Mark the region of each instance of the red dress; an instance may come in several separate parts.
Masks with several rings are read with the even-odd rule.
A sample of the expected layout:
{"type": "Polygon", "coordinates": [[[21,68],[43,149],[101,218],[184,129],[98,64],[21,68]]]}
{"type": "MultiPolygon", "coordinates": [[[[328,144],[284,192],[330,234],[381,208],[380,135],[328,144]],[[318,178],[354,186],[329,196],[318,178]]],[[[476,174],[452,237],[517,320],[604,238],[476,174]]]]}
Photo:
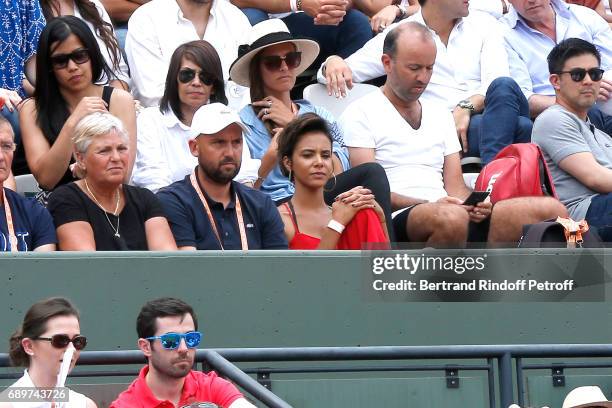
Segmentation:
{"type": "MultiPolygon", "coordinates": [[[[388,240],[385,235],[379,219],[374,210],[368,208],[359,211],[345,229],[341,235],[335,249],[346,250],[362,250],[364,244],[373,243],[381,243],[386,244],[382,247],[377,245],[375,249],[383,249],[388,248],[388,240]]],[[[308,250],[317,249],[321,239],[300,232],[294,210],[290,201],[283,204],[287,210],[294,226],[295,234],[293,238],[289,243],[289,249],[306,249],[308,250]]]]}

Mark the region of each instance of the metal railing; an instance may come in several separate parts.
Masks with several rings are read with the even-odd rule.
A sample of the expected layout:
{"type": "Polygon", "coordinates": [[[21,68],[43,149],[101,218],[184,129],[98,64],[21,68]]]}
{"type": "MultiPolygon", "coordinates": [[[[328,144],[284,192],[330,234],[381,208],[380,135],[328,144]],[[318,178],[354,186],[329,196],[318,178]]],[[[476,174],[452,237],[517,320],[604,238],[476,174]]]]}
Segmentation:
{"type": "MultiPolygon", "coordinates": [[[[274,408],[287,408],[292,407],[246,373],[249,371],[255,373],[293,373],[399,371],[433,371],[453,369],[462,370],[481,370],[487,372],[488,391],[490,408],[494,408],[496,404],[496,394],[495,373],[499,389],[499,407],[505,408],[517,401],[523,407],[525,399],[524,378],[523,371],[550,368],[575,368],[608,367],[612,366],[612,362],[567,363],[525,364],[523,359],[534,358],[589,358],[612,357],[612,345],[602,344],[579,344],[545,345],[469,345],[433,346],[331,347],[288,348],[255,348],[200,350],[196,351],[196,362],[206,364],[231,380],[269,407],[274,408]],[[354,361],[430,360],[456,360],[485,359],[487,364],[477,364],[435,365],[419,364],[400,366],[375,366],[274,368],[242,370],[232,363],[277,362],[354,361]],[[515,399],[515,377],[517,399],[515,399]]],[[[139,350],[130,351],[92,351],[80,353],[79,365],[119,365],[145,363],[144,357],[139,350]]],[[[77,376],[130,375],[124,372],[106,372],[78,373],[77,376]]],[[[8,367],[9,363],[7,354],[0,354],[0,367],[8,367]]]]}

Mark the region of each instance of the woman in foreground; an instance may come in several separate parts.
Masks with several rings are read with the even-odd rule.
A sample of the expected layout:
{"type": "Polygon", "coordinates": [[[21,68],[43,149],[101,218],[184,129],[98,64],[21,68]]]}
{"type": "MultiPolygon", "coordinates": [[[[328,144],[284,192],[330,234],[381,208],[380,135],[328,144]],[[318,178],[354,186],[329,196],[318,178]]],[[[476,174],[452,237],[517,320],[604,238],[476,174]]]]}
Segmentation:
{"type": "MultiPolygon", "coordinates": [[[[79,313],[69,300],[59,297],[53,297],[38,302],[31,306],[26,313],[23,322],[9,340],[9,357],[12,365],[25,367],[24,375],[9,388],[42,388],[52,391],[56,387],[65,387],[64,382],[68,373],[75,366],[80,354],[87,344],[87,338],[80,333],[79,313]],[[70,358],[69,362],[64,362],[64,358],[70,358]]],[[[60,406],[68,408],[96,408],[96,404],[89,398],[79,393],[69,390],[67,403],[50,403],[45,404],[41,402],[26,404],[22,402],[12,403],[6,402],[0,403],[0,408],[23,406],[60,406]]],[[[55,396],[61,398],[61,388],[58,388],[55,396]]]]}
{"type": "Polygon", "coordinates": [[[339,195],[330,208],[324,201],[324,189],[335,168],[332,158],[332,137],[325,120],[313,113],[306,113],[289,123],[278,137],[278,154],[282,172],[295,184],[295,192],[292,198],[278,207],[285,226],[285,233],[291,249],[362,249],[365,244],[383,243],[376,248],[388,248],[389,237],[387,232],[385,214],[369,190],[359,186],[339,195]]]}

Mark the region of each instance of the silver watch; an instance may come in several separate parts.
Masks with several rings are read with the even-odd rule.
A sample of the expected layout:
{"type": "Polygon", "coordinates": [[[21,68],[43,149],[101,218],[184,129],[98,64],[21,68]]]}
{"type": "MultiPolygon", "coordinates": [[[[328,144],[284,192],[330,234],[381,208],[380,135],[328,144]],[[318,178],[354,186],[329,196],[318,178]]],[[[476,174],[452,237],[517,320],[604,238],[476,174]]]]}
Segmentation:
{"type": "Polygon", "coordinates": [[[475,110],[475,108],[472,102],[468,99],[466,99],[459,101],[457,104],[457,106],[463,109],[466,109],[470,111],[470,114],[473,114],[475,110]]]}

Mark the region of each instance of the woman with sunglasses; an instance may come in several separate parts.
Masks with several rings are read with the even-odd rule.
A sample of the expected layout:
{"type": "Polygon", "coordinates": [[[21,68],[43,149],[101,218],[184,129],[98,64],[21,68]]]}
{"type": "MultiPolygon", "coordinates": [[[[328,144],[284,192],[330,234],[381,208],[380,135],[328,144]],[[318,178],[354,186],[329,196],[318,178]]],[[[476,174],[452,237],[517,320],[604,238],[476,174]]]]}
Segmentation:
{"type": "MultiPolygon", "coordinates": [[[[191,154],[187,141],[193,138],[190,126],[195,112],[203,105],[217,102],[227,105],[228,101],[225,92],[221,62],[218,54],[212,45],[206,41],[200,40],[186,43],[178,47],[172,55],[166,79],[165,91],[158,107],[150,107],[142,111],[138,117],[138,148],[132,183],[155,191],[189,175],[198,163],[196,158],[191,154]]],[[[241,169],[235,180],[241,182],[255,182],[259,160],[252,160],[246,143],[243,149],[241,169]]]]}
{"type": "Polygon", "coordinates": [[[95,36],[103,56],[107,64],[111,68],[115,78],[111,79],[109,85],[122,88],[127,90],[129,82],[129,74],[128,67],[123,57],[117,40],[114,33],[112,22],[102,3],[98,0],[40,0],[40,4],[45,18],[49,22],[54,18],[66,15],[72,15],[82,19],[88,26],[95,36]]]}
{"type": "Polygon", "coordinates": [[[246,140],[253,157],[262,160],[255,186],[271,196],[272,200],[278,205],[289,200],[295,191],[294,187],[289,178],[282,174],[277,155],[278,134],[293,118],[306,113],[314,113],[326,120],[333,139],[333,171],[324,191],[326,203],[331,204],[339,194],[358,186],[363,186],[372,191],[386,215],[386,220],[391,220],[390,190],[384,169],[376,163],[367,163],[351,169],[348,160],[348,155],[343,145],[343,137],[337,122],[328,111],[305,100],[291,100],[291,92],[295,84],[297,75],[303,72],[316,59],[319,52],[319,45],[311,40],[292,36],[283,22],[277,19],[269,19],[253,26],[250,38],[250,45],[241,46],[238,59],[230,66],[230,77],[238,84],[250,87],[252,103],[241,110],[240,115],[242,121],[249,129],[246,140]]]}
{"type": "Polygon", "coordinates": [[[387,244],[389,240],[387,232],[385,215],[369,190],[357,187],[340,195],[330,208],[325,202],[323,189],[333,171],[332,154],[332,144],[333,140],[325,120],[313,113],[307,113],[291,121],[280,134],[278,138],[278,155],[283,174],[291,178],[295,186],[295,192],[292,198],[278,207],[285,226],[284,230],[291,249],[344,249],[361,250],[366,243],[380,243],[387,244]]]}
{"type": "Polygon", "coordinates": [[[58,186],[75,180],[79,175],[74,165],[71,139],[74,128],[81,118],[93,112],[110,112],[121,120],[128,131],[130,152],[126,182],[131,173],[136,147],[136,119],[134,101],[131,95],[126,91],[99,84],[105,76],[109,78],[113,76],[104,60],[92,32],[82,20],[73,16],[63,16],[54,19],[46,26],[41,35],[36,58],[37,80],[33,99],[26,100],[20,114],[20,121],[23,143],[29,168],[44,191],[40,201],[46,203],[50,191],[58,186]]]}
{"type": "MultiPolygon", "coordinates": [[[[48,388],[53,388],[57,386],[58,376],[63,359],[69,346],[75,349],[70,361],[69,370],[73,368],[80,354],[87,344],[87,338],[81,335],[79,320],[79,312],[69,300],[59,297],[54,297],[37,302],[28,309],[21,325],[9,339],[9,357],[13,366],[25,367],[24,375],[9,387],[48,388]]],[[[69,402],[61,404],[64,408],[92,408],[97,406],[90,398],[69,389],[69,402]]],[[[1,403],[0,407],[12,407],[12,403],[1,403]]],[[[50,403],[46,406],[54,406],[50,403]]]]}
{"type": "Polygon", "coordinates": [[[97,112],[84,117],[75,127],[73,136],[74,152],[79,170],[85,176],[80,180],[58,187],[50,198],[48,208],[54,219],[60,250],[92,251],[119,250],[177,250],[176,245],[160,203],[155,195],[147,189],[124,184],[128,164],[129,150],[127,135],[121,121],[109,113],[97,112]]]}

